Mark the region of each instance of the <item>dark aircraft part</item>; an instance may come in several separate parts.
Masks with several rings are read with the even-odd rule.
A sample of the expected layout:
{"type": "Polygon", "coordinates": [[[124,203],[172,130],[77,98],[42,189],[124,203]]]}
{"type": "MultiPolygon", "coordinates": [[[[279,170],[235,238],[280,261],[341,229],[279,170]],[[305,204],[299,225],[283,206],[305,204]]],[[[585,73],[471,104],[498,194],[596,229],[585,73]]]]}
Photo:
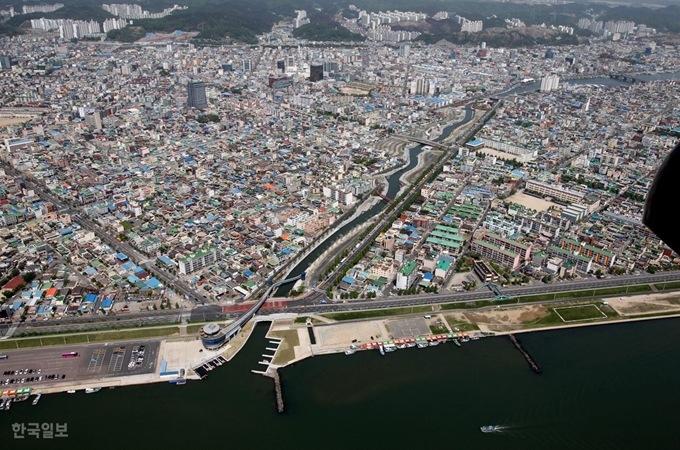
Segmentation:
{"type": "Polygon", "coordinates": [[[643,223],[647,226],[662,240],[676,252],[680,254],[680,143],[678,143],[671,153],[666,158],[656,175],[647,196],[643,217],[643,223]]]}

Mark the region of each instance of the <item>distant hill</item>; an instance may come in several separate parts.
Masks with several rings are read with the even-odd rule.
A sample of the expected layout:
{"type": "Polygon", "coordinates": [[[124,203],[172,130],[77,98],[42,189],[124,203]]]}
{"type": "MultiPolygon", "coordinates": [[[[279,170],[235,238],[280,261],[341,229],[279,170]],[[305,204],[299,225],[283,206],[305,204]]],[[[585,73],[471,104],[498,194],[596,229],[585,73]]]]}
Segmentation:
{"type": "Polygon", "coordinates": [[[351,32],[338,23],[311,22],[296,29],[293,34],[297,38],[315,41],[364,41],[365,37],[361,35],[351,32]]]}
{"type": "MultiPolygon", "coordinates": [[[[575,26],[579,18],[588,16],[587,11],[602,20],[631,20],[664,31],[680,33],[680,6],[676,5],[653,9],[644,7],[614,6],[606,4],[573,2],[564,4],[542,5],[476,0],[336,0],[137,0],[142,7],[154,11],[176,4],[190,6],[187,10],[177,11],[163,19],[135,20],[134,29],[111,34],[114,39],[129,39],[146,32],[170,32],[178,30],[199,32],[198,39],[204,42],[223,43],[227,41],[238,41],[251,44],[257,42],[257,36],[270,30],[274,23],[284,18],[293,18],[295,9],[306,9],[312,22],[296,30],[294,35],[305,39],[329,41],[335,40],[358,41],[365,39],[344,29],[330,18],[337,13],[350,14],[348,6],[353,3],[358,8],[373,11],[401,10],[421,11],[431,15],[439,11],[447,11],[453,14],[459,14],[471,20],[483,20],[486,29],[502,26],[505,18],[517,18],[529,25],[542,24],[575,26]]],[[[20,15],[0,24],[0,35],[12,35],[21,33],[21,25],[33,18],[68,18],[76,20],[96,20],[100,22],[111,16],[99,6],[108,0],[59,0],[67,6],[54,12],[20,15]]],[[[429,20],[425,22],[393,24],[393,28],[418,30],[426,34],[420,39],[427,42],[450,36],[455,42],[464,38],[456,35],[455,23],[450,20],[437,21],[429,20]]],[[[513,44],[537,38],[518,31],[509,35],[513,44]]],[[[12,4],[20,11],[22,3],[17,0],[0,0],[0,8],[12,4]]],[[[662,0],[668,2],[680,0],[662,0]]]]}
{"type": "Polygon", "coordinates": [[[502,28],[490,28],[477,33],[462,32],[443,34],[423,34],[415,40],[425,42],[429,44],[434,44],[443,39],[454,44],[480,44],[483,42],[492,47],[499,47],[514,48],[526,46],[541,45],[574,45],[579,43],[579,38],[576,36],[571,36],[559,33],[558,31],[536,26],[530,27],[508,29],[502,28]]]}

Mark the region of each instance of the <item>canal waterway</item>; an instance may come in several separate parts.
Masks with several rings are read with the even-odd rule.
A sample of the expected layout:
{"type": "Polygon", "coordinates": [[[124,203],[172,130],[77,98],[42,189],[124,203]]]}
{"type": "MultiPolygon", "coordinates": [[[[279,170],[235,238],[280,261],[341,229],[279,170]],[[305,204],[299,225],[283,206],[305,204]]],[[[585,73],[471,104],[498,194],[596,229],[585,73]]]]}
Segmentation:
{"type": "MultiPolygon", "coordinates": [[[[350,222],[341,227],[293,268],[288,277],[293,277],[298,275],[307,269],[312,263],[338,240],[343,237],[355,227],[374,217],[380,213],[387,205],[383,200],[366,211],[362,213],[350,222]]],[[[388,176],[388,189],[386,195],[390,198],[396,198],[401,187],[400,182],[400,177],[405,173],[413,169],[418,163],[418,156],[422,150],[423,145],[418,145],[408,149],[409,159],[408,164],[388,176]]],[[[454,130],[467,123],[472,119],[474,113],[471,108],[466,108],[464,118],[460,121],[443,128],[441,135],[433,140],[439,142],[451,135],[454,130]]],[[[285,297],[295,285],[291,283],[280,287],[275,294],[278,297],[285,297]]]]}
{"type": "MultiPolygon", "coordinates": [[[[589,84],[610,87],[629,86],[633,83],[609,78],[583,78],[585,79],[565,80],[560,80],[560,84],[585,85],[589,84]]],[[[655,81],[668,80],[680,78],[680,72],[672,72],[668,73],[663,73],[648,75],[633,76],[637,79],[648,81],[655,81]]],[[[501,97],[505,97],[510,95],[536,91],[540,90],[540,82],[536,82],[521,86],[499,95],[501,97]]]]}
{"type": "Polygon", "coordinates": [[[25,402],[13,405],[10,411],[0,411],[0,442],[9,449],[47,449],[196,448],[209,447],[299,449],[394,449],[430,447],[514,449],[613,449],[676,448],[678,440],[676,427],[680,363],[679,319],[653,321],[521,334],[522,344],[542,368],[542,375],[534,374],[507,337],[488,338],[464,344],[459,348],[450,343],[424,349],[404,349],[381,357],[378,351],[360,352],[352,356],[338,355],[317,356],[280,371],[286,412],[277,414],[272,380],[252,373],[267,345],[266,324],[259,324],[244,349],[231,362],[212,371],[204,381],[191,381],[183,386],[160,384],[119,388],[88,395],[84,393],[45,395],[37,407],[25,402]],[[68,423],[68,439],[13,438],[11,423],[68,423]],[[503,427],[500,433],[482,434],[478,427],[491,424],[503,427]]]}

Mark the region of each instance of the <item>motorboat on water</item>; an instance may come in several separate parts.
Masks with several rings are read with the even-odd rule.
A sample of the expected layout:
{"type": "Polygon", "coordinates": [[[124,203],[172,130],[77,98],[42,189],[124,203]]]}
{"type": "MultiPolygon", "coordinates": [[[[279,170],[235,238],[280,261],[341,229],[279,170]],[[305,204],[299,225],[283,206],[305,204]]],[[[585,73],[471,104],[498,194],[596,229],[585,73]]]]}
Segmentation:
{"type": "Polygon", "coordinates": [[[67,393],[72,394],[76,392],[75,390],[68,390],[67,393]]]}
{"type": "Polygon", "coordinates": [[[457,339],[453,339],[454,344],[459,347],[461,347],[461,344],[459,340],[457,339]]]}
{"type": "Polygon", "coordinates": [[[37,405],[41,398],[42,393],[38,393],[32,402],[33,407],[34,406],[37,405]]]}
{"type": "Polygon", "coordinates": [[[349,349],[345,351],[345,355],[351,355],[355,353],[356,353],[356,349],[352,348],[349,349]]]}
{"type": "Polygon", "coordinates": [[[500,429],[498,426],[492,425],[488,425],[480,427],[480,430],[484,433],[490,433],[500,431],[500,429]]]}
{"type": "Polygon", "coordinates": [[[95,388],[86,388],[85,393],[88,394],[99,392],[101,389],[101,387],[97,387],[95,388]]]}

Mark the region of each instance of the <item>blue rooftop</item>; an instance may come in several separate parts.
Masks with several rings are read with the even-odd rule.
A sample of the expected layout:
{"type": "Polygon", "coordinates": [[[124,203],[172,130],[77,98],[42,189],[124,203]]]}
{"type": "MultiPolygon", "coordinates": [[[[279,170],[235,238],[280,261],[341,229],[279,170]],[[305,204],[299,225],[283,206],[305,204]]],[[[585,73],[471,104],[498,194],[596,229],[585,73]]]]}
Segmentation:
{"type": "Polygon", "coordinates": [[[342,281],[350,285],[355,283],[355,279],[350,277],[344,277],[343,276],[342,281]]]}

